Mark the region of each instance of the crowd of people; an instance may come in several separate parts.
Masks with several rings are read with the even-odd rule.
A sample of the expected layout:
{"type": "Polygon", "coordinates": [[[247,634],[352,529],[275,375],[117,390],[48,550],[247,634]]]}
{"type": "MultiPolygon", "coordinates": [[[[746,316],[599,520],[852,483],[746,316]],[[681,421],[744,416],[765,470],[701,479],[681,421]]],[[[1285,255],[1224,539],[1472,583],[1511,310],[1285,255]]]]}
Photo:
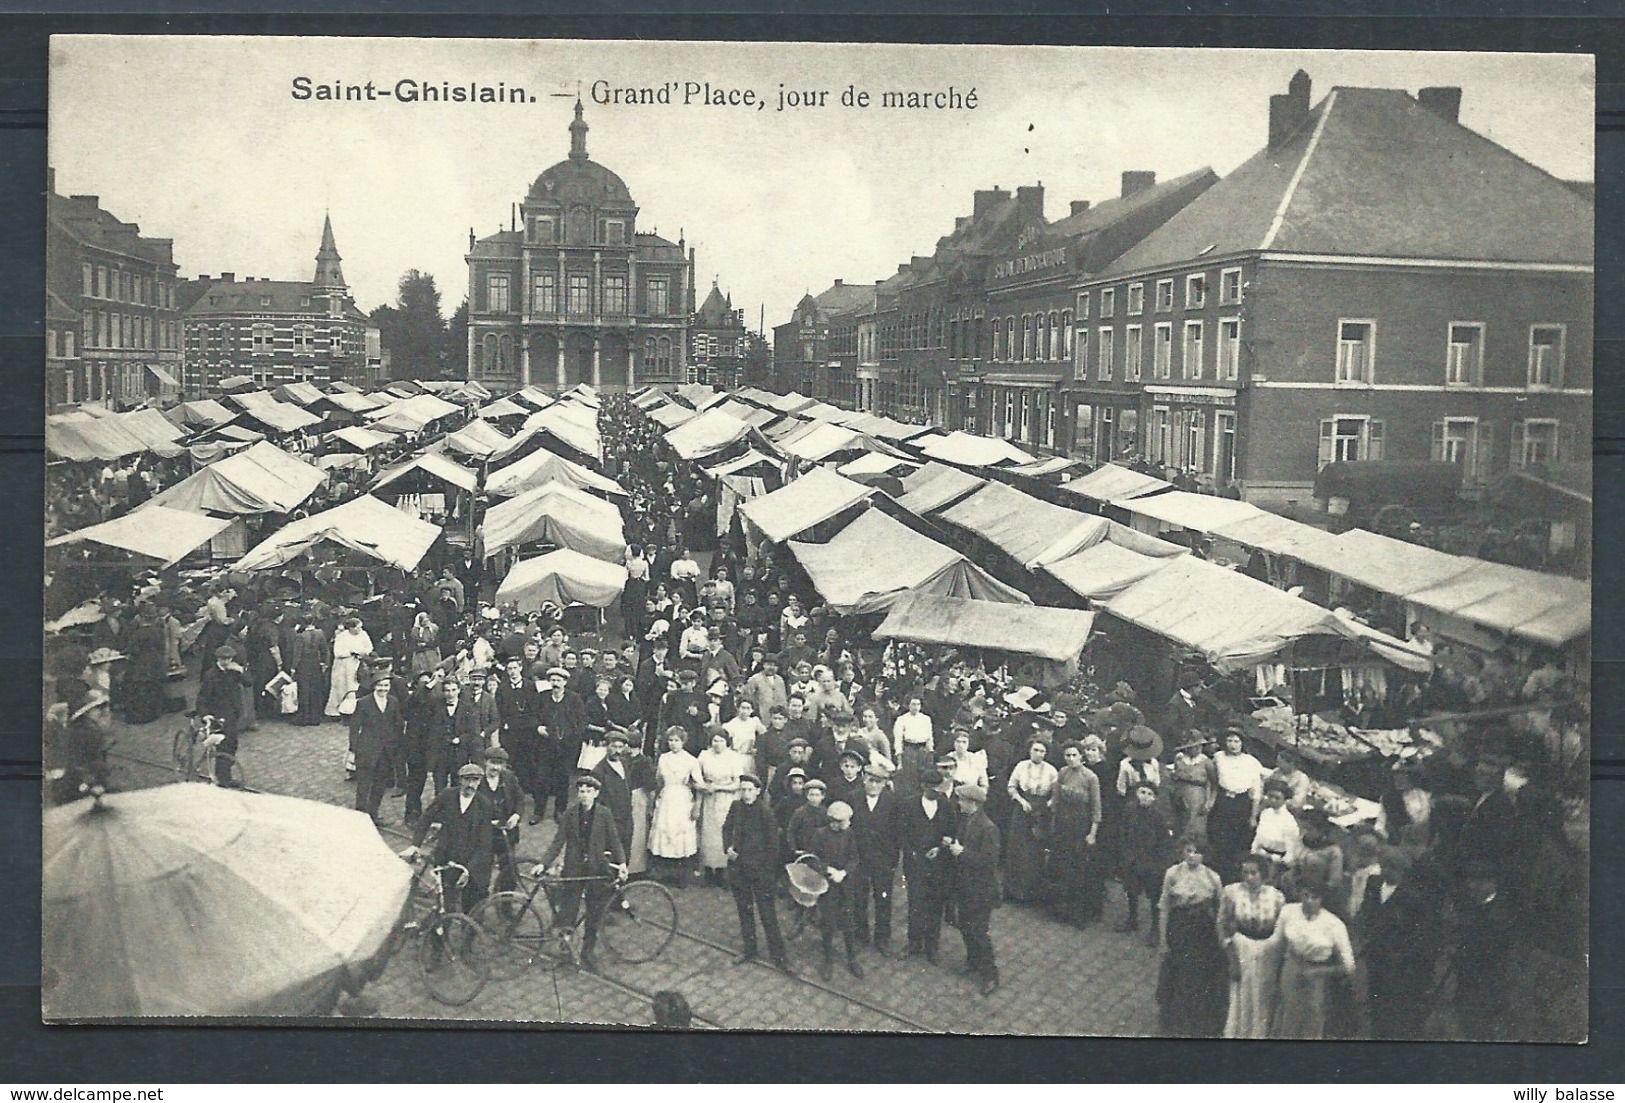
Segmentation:
{"type": "MultiPolygon", "coordinates": [[[[1584,925],[1553,914],[1550,894],[1582,876],[1564,843],[1555,802],[1529,759],[1434,757],[1424,769],[1396,770],[1377,822],[1340,826],[1312,797],[1302,766],[1285,750],[1266,767],[1237,729],[1141,699],[1132,671],[1086,668],[1068,685],[1037,693],[1002,656],[873,641],[862,622],[833,613],[782,549],[750,542],[736,518],[718,517],[716,481],[663,444],[661,429],[624,398],[605,397],[599,417],[603,471],[623,486],[628,586],[606,622],[552,607],[524,612],[492,604],[496,580],[467,545],[449,545],[419,573],[327,567],[289,574],[219,575],[198,586],[155,574],[106,599],[84,645],[55,655],[65,746],[89,746],[106,733],[110,708],[139,724],[182,706],[171,694],[188,649],[203,667],[192,709],[218,717],[229,747],[265,721],[346,725],[356,807],[386,827],[401,817],[419,845],[439,822],[438,855],[477,859],[462,903],[514,884],[520,836],[550,820],[559,826],[549,855],[678,885],[727,887],[736,902],[743,959],[760,955],[793,974],[780,923],[783,909],[810,906],[821,938],[820,978],[893,954],[940,962],[945,927],[959,931],[966,970],[984,995],[1001,985],[991,914],[1004,902],[1082,929],[1112,913],[1126,953],[1136,937],[1163,951],[1155,996],[1167,1034],[1248,1038],[1431,1037],[1447,1001],[1466,1037],[1499,1037],[1517,932],[1539,927],[1562,955],[1584,946],[1584,925]]],[[[88,767],[81,751],[59,779],[70,796],[88,767]]]]}

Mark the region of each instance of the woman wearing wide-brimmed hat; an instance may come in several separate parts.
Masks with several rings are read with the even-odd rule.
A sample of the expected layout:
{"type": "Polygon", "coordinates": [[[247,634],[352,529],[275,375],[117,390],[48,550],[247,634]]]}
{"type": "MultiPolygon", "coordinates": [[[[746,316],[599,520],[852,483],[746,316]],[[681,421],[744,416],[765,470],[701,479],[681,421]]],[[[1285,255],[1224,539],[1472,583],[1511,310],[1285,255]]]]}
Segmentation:
{"type": "Polygon", "coordinates": [[[1133,799],[1136,785],[1147,781],[1161,793],[1165,780],[1165,769],[1159,760],[1164,748],[1161,736],[1151,728],[1137,724],[1127,732],[1123,744],[1123,758],[1119,766],[1116,788],[1118,795],[1125,800],[1133,799]]]}

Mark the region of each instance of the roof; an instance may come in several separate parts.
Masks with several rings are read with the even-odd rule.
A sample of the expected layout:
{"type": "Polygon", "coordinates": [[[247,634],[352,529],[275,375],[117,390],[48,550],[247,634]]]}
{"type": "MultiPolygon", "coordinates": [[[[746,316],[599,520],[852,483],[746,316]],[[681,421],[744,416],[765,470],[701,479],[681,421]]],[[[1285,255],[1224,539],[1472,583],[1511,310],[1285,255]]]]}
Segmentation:
{"type": "Polygon", "coordinates": [[[909,591],[1010,603],[1031,603],[1025,594],[994,579],[962,554],[919,533],[877,509],[867,509],[826,544],[791,541],[787,544],[828,606],[841,615],[875,612],[888,607],[909,591]]]}
{"type": "Polygon", "coordinates": [[[1309,122],[1273,151],[1266,147],[1201,195],[1106,269],[1107,276],[1181,264],[1202,256],[1269,251],[1314,254],[1576,264],[1592,265],[1594,205],[1561,181],[1472,130],[1436,115],[1403,90],[1337,87],[1312,110],[1309,122]]]}
{"type": "Polygon", "coordinates": [[[897,471],[901,468],[908,469],[911,474],[919,465],[914,461],[879,452],[867,452],[837,467],[837,472],[848,477],[889,474],[897,471]]]}
{"type": "MultiPolygon", "coordinates": [[[[68,420],[48,418],[45,427],[46,448],[52,454],[71,461],[114,460],[148,451],[155,451],[167,456],[179,455],[181,449],[170,441],[156,440],[151,432],[139,433],[118,414],[105,417],[68,420]]],[[[179,436],[180,431],[155,411],[148,411],[154,414],[179,436]]]]}
{"type": "Polygon", "coordinates": [[[1498,563],[1474,560],[1466,571],[1406,596],[1406,602],[1468,621],[1483,628],[1554,647],[1561,646],[1591,631],[1591,585],[1587,581],[1528,570],[1498,563]]]}
{"type": "Polygon", "coordinates": [[[712,288],[696,313],[696,325],[717,327],[731,325],[734,320],[734,313],[730,298],[723,295],[714,280],[712,288]]]}
{"type": "Polygon", "coordinates": [[[847,284],[843,282],[832,286],[813,299],[824,319],[874,307],[876,299],[876,287],[872,284],[847,284]]]}
{"type": "Polygon", "coordinates": [[[236,412],[228,409],[214,399],[202,399],[179,404],[167,412],[166,416],[180,424],[192,426],[212,427],[225,424],[238,416],[236,412]]]}
{"type": "Polygon", "coordinates": [[[382,404],[361,392],[336,391],[323,396],[325,401],[340,409],[353,413],[364,413],[378,408],[382,404]]]}
{"type": "Polygon", "coordinates": [[[1308,544],[1294,554],[1299,561],[1373,590],[1402,598],[1461,574],[1471,568],[1475,561],[1361,529],[1351,529],[1324,543],[1308,544]]]}
{"type": "Polygon", "coordinates": [[[1247,547],[1296,558],[1306,548],[1325,545],[1333,539],[1333,535],[1324,530],[1271,513],[1263,512],[1256,515],[1221,525],[1212,530],[1214,535],[1247,547]]]}
{"type": "Polygon", "coordinates": [[[987,437],[956,430],[944,436],[926,441],[920,449],[928,457],[966,466],[996,466],[1001,464],[1022,465],[1034,462],[1034,457],[1002,438],[987,437]]]}
{"type": "Polygon", "coordinates": [[[629,574],[625,566],[584,555],[570,548],[561,548],[537,557],[516,563],[499,585],[495,599],[498,605],[512,604],[521,612],[537,609],[545,602],[562,609],[574,604],[602,608],[614,603],[624,589],[629,574]]]}
{"type": "Polygon", "coordinates": [[[577,463],[543,449],[537,449],[517,461],[492,471],[487,476],[485,490],[491,496],[510,497],[549,483],[561,483],[581,489],[625,497],[627,493],[620,483],[577,463]]]}
{"type": "Polygon", "coordinates": [[[749,433],[750,427],[746,422],[719,410],[711,409],[666,432],[664,438],[683,460],[692,460],[717,452],[742,439],[749,433]]]}
{"type": "Polygon", "coordinates": [[[479,459],[484,459],[509,446],[510,438],[486,421],[477,419],[444,437],[440,443],[445,447],[479,459]]]}
{"type": "Polygon", "coordinates": [[[788,454],[812,462],[820,461],[838,452],[867,448],[867,441],[863,434],[839,425],[829,424],[820,424],[791,441],[779,443],[781,450],[788,454]]]}
{"type": "Polygon", "coordinates": [[[223,519],[159,506],[151,509],[126,514],[110,521],[74,531],[46,541],[48,547],[87,542],[123,550],[157,561],[165,569],[211,540],[232,523],[230,518],[223,519]]]}
{"type": "Polygon", "coordinates": [[[481,527],[486,555],[492,555],[507,547],[533,542],[546,542],[610,562],[621,562],[626,545],[621,514],[615,506],[574,487],[553,481],[491,506],[481,527]]]}
{"type": "Polygon", "coordinates": [[[959,500],[985,484],[986,480],[941,463],[930,462],[902,480],[906,493],[896,500],[900,506],[917,515],[924,515],[959,500]]]}
{"type": "Polygon", "coordinates": [[[307,407],[328,397],[315,384],[308,382],[292,382],[281,386],[273,393],[280,399],[292,402],[303,407],[307,407]]]}
{"type": "MultiPolygon", "coordinates": [[[[1110,533],[1120,530],[1119,542],[1133,543],[1138,535],[1105,518],[1054,505],[1002,483],[989,481],[958,503],[940,512],[939,517],[988,541],[1024,567],[1042,566],[1107,538],[1110,533]]],[[[1160,553],[1158,540],[1147,546],[1160,553]]]]}
{"type": "Polygon", "coordinates": [[[293,432],[320,424],[323,419],[295,405],[277,400],[269,392],[260,391],[229,395],[229,400],[242,408],[247,416],[274,432],[293,432]]]}
{"type": "Polygon", "coordinates": [[[415,471],[421,471],[458,489],[472,493],[476,488],[478,481],[476,473],[460,465],[438,452],[426,452],[409,460],[393,466],[380,473],[372,488],[375,493],[415,471]]]}
{"type": "Polygon", "coordinates": [[[1029,655],[1058,662],[1069,662],[1077,658],[1089,639],[1095,616],[1093,612],[1025,605],[1016,605],[956,597],[920,594],[910,595],[894,603],[873,636],[878,639],[900,639],[920,643],[979,648],[1029,655]]]}
{"type": "Polygon", "coordinates": [[[1210,534],[1220,527],[1255,518],[1263,512],[1258,507],[1243,501],[1185,491],[1172,491],[1162,494],[1119,501],[1114,504],[1133,514],[1151,518],[1164,524],[1210,534]]]}
{"type": "Polygon", "coordinates": [[[1178,197],[1185,192],[1198,194],[1219,180],[1212,168],[1204,168],[1144,187],[1126,196],[1117,196],[1092,205],[1084,211],[1053,221],[1044,232],[1047,239],[1054,241],[1098,233],[1137,213],[1178,197]]]}
{"type": "Polygon", "coordinates": [[[478,412],[480,417],[495,418],[529,414],[531,409],[509,398],[500,398],[480,408],[478,412]]]}
{"type": "Polygon", "coordinates": [[[748,448],[739,455],[710,466],[705,466],[706,460],[700,461],[702,471],[713,478],[720,478],[726,475],[735,474],[764,463],[776,466],[778,462],[772,457],[752,448],[748,448]]]}
{"type": "Polygon", "coordinates": [[[793,390],[772,400],[770,404],[773,408],[781,413],[797,413],[806,408],[816,404],[816,400],[801,395],[793,390]]]}
{"type": "Polygon", "coordinates": [[[751,500],[740,507],[744,517],[774,542],[781,542],[833,517],[875,493],[873,489],[854,482],[825,468],[816,467],[784,487],[751,500]]]}
{"type": "Polygon", "coordinates": [[[138,224],[124,222],[100,207],[97,196],[62,196],[50,191],[47,200],[48,218],[70,236],[85,244],[138,257],[157,264],[173,267],[173,239],[144,237],[140,235],[138,224]]]}
{"type": "MultiPolygon", "coordinates": [[[[229,281],[211,281],[185,313],[195,317],[236,314],[311,314],[315,311],[311,303],[312,296],[325,296],[326,292],[314,291],[311,281],[286,281],[254,279],[229,281]]],[[[351,305],[346,312],[347,317],[362,320],[366,317],[351,305]]]]}
{"type": "Polygon", "coordinates": [[[1101,502],[1116,502],[1173,489],[1171,484],[1162,479],[1108,462],[1089,474],[1062,484],[1062,490],[1101,502]]]}
{"type": "Polygon", "coordinates": [[[288,513],[303,503],[326,478],[324,472],[288,454],[269,442],[262,441],[217,461],[161,492],[137,509],[141,512],[158,505],[195,512],[240,514],[288,513]]]}
{"type": "Polygon", "coordinates": [[[1115,595],[1134,583],[1165,567],[1172,557],[1158,557],[1141,554],[1124,545],[1103,540],[1065,558],[1046,564],[1045,569],[1075,594],[1090,600],[1097,600],[1115,595]]]}
{"type": "Polygon", "coordinates": [[[1357,639],[1358,634],[1330,611],[1250,577],[1187,555],[1174,558],[1159,570],[1098,603],[1106,612],[1198,653],[1221,673],[1229,673],[1267,660],[1298,639],[1318,634],[1357,639]]]}
{"type": "Polygon", "coordinates": [[[590,410],[568,403],[558,403],[531,415],[525,420],[522,431],[512,444],[516,448],[520,442],[538,433],[547,433],[564,445],[588,457],[601,459],[601,442],[595,419],[590,410]]]}
{"type": "Polygon", "coordinates": [[[650,419],[668,429],[674,429],[700,416],[695,411],[685,406],[675,403],[667,403],[647,411],[650,419]]]}
{"type": "Polygon", "coordinates": [[[336,440],[362,452],[366,452],[393,442],[396,438],[390,434],[356,426],[349,426],[331,432],[325,435],[325,439],[336,440]]]}
{"type": "Polygon", "coordinates": [[[440,527],[407,514],[369,495],[363,495],[326,511],[293,521],[242,556],[233,566],[233,570],[262,570],[282,566],[320,543],[334,543],[405,571],[413,571],[441,533],[440,527]]]}

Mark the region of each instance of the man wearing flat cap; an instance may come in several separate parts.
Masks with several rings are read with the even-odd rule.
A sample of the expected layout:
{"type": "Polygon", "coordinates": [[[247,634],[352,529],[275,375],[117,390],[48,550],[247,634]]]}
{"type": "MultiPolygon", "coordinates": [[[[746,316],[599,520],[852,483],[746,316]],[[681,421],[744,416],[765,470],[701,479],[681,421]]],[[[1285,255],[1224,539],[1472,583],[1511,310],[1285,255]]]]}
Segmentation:
{"type": "Polygon", "coordinates": [[[819,977],[827,982],[833,979],[836,933],[842,934],[849,973],[858,980],[863,978],[864,970],[857,957],[854,936],[854,912],[855,892],[853,883],[860,861],[857,845],[850,829],[853,810],[846,802],[836,801],[829,805],[826,822],[812,836],[810,851],[818,860],[818,870],[829,882],[828,890],[820,897],[816,906],[817,918],[822,937],[823,958],[819,970],[819,977]]]}
{"type": "Polygon", "coordinates": [[[949,754],[936,756],[939,779],[935,785],[923,786],[917,795],[903,802],[898,813],[904,873],[908,889],[907,940],[904,956],[923,955],[930,963],[936,964],[941,930],[953,881],[953,860],[947,844],[959,835],[959,814],[953,798],[952,771],[957,761],[949,754]]]}
{"type": "Polygon", "coordinates": [[[774,811],[762,797],[762,782],[754,773],[744,773],[739,779],[739,798],[728,809],[722,832],[728,865],[727,874],[739,918],[743,953],[739,964],[759,960],[756,926],[758,914],[773,964],[785,974],[795,975],[788,960],[776,912],[775,892],[781,866],[779,830],[774,811]]]}
{"type": "Polygon", "coordinates": [[[412,844],[400,853],[409,859],[417,855],[431,826],[437,824],[441,827],[430,860],[436,866],[457,863],[468,871],[466,879],[449,870],[444,883],[447,910],[465,913],[485,896],[490,882],[494,849],[494,821],[498,819],[498,810],[484,788],[484,768],[470,763],[458,768],[456,788],[442,789],[433,799],[415,825],[412,844]]]}
{"type": "Polygon", "coordinates": [[[987,790],[975,785],[961,785],[955,791],[960,816],[957,836],[947,845],[955,865],[955,897],[959,927],[966,949],[966,971],[978,981],[981,995],[990,995],[999,985],[999,975],[989,929],[992,911],[1000,905],[999,869],[1001,842],[999,829],[986,814],[987,790]]]}
{"type": "Polygon", "coordinates": [[[558,829],[531,875],[539,878],[563,856],[562,878],[602,877],[614,879],[570,882],[560,886],[555,903],[555,928],[567,933],[573,931],[583,901],[586,908],[586,928],[578,963],[585,969],[596,971],[594,951],[606,904],[617,883],[626,877],[626,853],[612,814],[598,803],[603,783],[590,773],[581,773],[574,779],[575,803],[562,813],[558,829]]]}
{"type": "Polygon", "coordinates": [[[560,816],[569,800],[570,778],[581,758],[581,750],[589,736],[584,704],[579,696],[568,689],[569,671],[555,666],[546,671],[547,687],[539,702],[539,732],[542,737],[542,792],[537,801],[536,816],[540,817],[542,808],[549,796],[554,797],[560,816]]]}
{"type": "Polygon", "coordinates": [[[869,765],[861,773],[863,792],[853,805],[852,832],[857,842],[859,856],[858,871],[852,882],[855,938],[861,943],[870,941],[870,910],[873,914],[873,946],[881,954],[890,954],[892,898],[901,845],[897,799],[889,787],[889,772],[881,766],[869,765]]]}

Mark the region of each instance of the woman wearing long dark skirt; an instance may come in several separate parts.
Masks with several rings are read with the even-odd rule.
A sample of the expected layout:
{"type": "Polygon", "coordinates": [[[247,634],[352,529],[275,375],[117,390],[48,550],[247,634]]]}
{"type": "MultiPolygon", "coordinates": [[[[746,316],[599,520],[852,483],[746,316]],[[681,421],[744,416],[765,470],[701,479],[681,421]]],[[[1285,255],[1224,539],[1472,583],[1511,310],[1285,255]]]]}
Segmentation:
{"type": "Polygon", "coordinates": [[[1096,857],[1102,806],[1098,778],[1084,763],[1083,749],[1077,742],[1068,742],[1063,749],[1063,761],[1055,793],[1051,848],[1050,901],[1057,919],[1080,927],[1099,919],[1103,903],[1103,881],[1096,857]]]}
{"type": "Polygon", "coordinates": [[[1216,922],[1222,886],[1219,875],[1203,863],[1205,841],[1189,836],[1181,841],[1181,861],[1166,872],[1159,904],[1164,920],[1166,952],[1161,964],[1157,989],[1160,1028],[1167,1035],[1183,1037],[1219,1037],[1222,1031],[1228,1002],[1229,978],[1228,962],[1218,937],[1216,922]]]}

